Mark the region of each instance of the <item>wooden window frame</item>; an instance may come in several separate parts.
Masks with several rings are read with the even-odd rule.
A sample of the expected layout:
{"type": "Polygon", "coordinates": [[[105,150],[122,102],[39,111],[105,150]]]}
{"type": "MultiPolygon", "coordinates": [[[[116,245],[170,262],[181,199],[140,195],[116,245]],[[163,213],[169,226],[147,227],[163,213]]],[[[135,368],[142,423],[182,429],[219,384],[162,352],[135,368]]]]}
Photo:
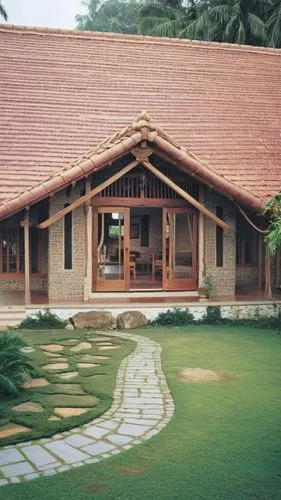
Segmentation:
{"type": "MultiPolygon", "coordinates": [[[[220,226],[216,225],[216,243],[215,247],[216,253],[216,268],[223,268],[224,266],[224,231],[220,226]]],[[[224,217],[223,208],[221,205],[217,205],[216,208],[216,216],[223,220],[224,217]]]]}
{"type": "MultiPolygon", "coordinates": [[[[64,270],[67,271],[72,271],[73,269],[73,217],[73,212],[69,212],[64,216],[63,225],[63,232],[64,256],[63,254],[64,262],[64,270]],[[67,255],[66,248],[66,240],[67,236],[66,231],[66,223],[67,225],[69,221],[70,223],[70,233],[69,237],[71,246],[69,255],[67,255]],[[67,260],[69,257],[70,259],[70,267],[66,266],[67,260]]],[[[65,203],[65,207],[69,205],[69,203],[65,203]]]]}
{"type": "MultiPolygon", "coordinates": [[[[6,226],[0,229],[0,279],[24,279],[25,272],[20,272],[18,271],[13,273],[11,272],[3,272],[2,248],[3,233],[3,229],[17,229],[17,246],[16,251],[17,269],[19,269],[19,248],[20,244],[19,241],[19,237],[20,225],[16,226],[6,226]]],[[[41,233],[38,229],[38,273],[30,273],[32,278],[44,278],[43,272],[42,251],[42,240],[41,233]]],[[[30,263],[30,268],[32,267],[30,263]]]]}
{"type": "MultiPolygon", "coordinates": [[[[257,248],[256,263],[246,263],[245,260],[245,235],[243,230],[240,234],[238,227],[236,234],[236,238],[242,238],[242,246],[241,244],[242,250],[242,261],[238,263],[236,261],[236,267],[238,268],[253,269],[257,269],[258,267],[258,241],[257,244],[257,248]]],[[[241,228],[244,229],[245,226],[241,228]]],[[[252,254],[253,252],[253,247],[252,249],[252,254]]]]}

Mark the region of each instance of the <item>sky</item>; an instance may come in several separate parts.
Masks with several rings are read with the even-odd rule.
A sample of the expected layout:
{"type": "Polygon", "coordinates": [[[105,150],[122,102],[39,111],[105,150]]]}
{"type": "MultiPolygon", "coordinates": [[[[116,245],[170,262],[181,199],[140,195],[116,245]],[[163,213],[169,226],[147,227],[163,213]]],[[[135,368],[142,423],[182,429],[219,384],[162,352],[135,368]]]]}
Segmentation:
{"type": "Polygon", "coordinates": [[[87,9],[82,4],[81,0],[1,0],[8,14],[8,23],[13,24],[29,26],[36,26],[57,28],[70,29],[74,29],[76,25],[75,18],[75,14],[84,14],[87,9]]]}

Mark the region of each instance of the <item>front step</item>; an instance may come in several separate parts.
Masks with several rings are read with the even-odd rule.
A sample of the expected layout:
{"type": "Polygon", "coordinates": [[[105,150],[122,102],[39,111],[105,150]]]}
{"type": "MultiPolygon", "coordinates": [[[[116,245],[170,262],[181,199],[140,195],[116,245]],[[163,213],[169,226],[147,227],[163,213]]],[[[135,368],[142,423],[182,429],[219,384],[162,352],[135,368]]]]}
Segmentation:
{"type": "Polygon", "coordinates": [[[4,306],[0,307],[0,330],[4,330],[10,327],[15,327],[19,325],[27,316],[26,310],[25,306],[4,306]]]}

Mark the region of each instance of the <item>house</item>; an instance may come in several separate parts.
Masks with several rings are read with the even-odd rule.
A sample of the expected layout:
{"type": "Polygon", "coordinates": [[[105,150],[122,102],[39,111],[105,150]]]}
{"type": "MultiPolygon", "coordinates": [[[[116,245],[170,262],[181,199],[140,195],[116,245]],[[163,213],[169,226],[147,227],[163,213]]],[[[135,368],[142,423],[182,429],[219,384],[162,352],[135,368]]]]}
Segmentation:
{"type": "Polygon", "coordinates": [[[51,303],[64,300],[88,302],[107,292],[152,291],[186,292],[191,296],[198,296],[198,289],[211,282],[214,296],[232,298],[241,290],[261,289],[271,298],[271,290],[280,288],[280,254],[274,259],[270,257],[264,239],[267,222],[261,214],[266,200],[281,190],[281,138],[280,133],[281,99],[281,51],[274,49],[148,37],[32,28],[3,25],[0,29],[1,48],[0,197],[0,291],[3,297],[14,292],[24,297],[27,305],[39,294],[51,303]]]}

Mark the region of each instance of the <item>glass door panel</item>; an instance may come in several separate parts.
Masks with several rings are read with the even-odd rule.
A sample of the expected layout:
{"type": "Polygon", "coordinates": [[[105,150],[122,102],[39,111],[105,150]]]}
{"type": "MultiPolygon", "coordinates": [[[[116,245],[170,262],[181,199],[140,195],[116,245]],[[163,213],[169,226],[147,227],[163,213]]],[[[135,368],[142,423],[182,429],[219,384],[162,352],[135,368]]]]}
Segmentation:
{"type": "Polygon", "coordinates": [[[128,270],[129,246],[130,242],[129,237],[129,208],[108,208],[98,207],[94,213],[93,228],[93,289],[99,291],[107,290],[115,291],[126,290],[129,286],[128,282],[129,278],[128,270]]]}
{"type": "Polygon", "coordinates": [[[174,209],[163,209],[163,255],[167,258],[163,260],[163,285],[164,289],[173,290],[190,290],[196,288],[197,274],[197,225],[196,212],[191,209],[174,209]]]}

